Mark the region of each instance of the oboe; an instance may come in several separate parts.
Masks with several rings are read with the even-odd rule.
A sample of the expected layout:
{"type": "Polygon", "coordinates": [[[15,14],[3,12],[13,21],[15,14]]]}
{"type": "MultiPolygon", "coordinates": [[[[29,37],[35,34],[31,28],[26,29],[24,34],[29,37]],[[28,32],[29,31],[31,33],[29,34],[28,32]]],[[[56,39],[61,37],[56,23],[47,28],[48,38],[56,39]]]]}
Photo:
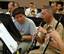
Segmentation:
{"type": "MultiPolygon", "coordinates": [[[[32,50],[40,47],[38,46],[36,46],[37,40],[36,39],[36,35],[37,37],[39,32],[37,31],[34,35],[34,37],[30,47],[29,48],[26,52],[25,54],[28,54],[30,50],[32,50]]],[[[42,21],[40,24],[41,27],[42,23],[42,21]]],[[[38,30],[38,29],[37,28],[37,30],[38,30]]]]}
{"type": "MultiPolygon", "coordinates": [[[[36,47],[36,43],[37,43],[36,36],[38,36],[38,33],[39,33],[38,29],[37,29],[37,32],[34,35],[33,43],[32,43],[33,47],[36,47]]],[[[42,25],[42,21],[39,26],[41,26],[42,25]]],[[[39,28],[39,27],[38,27],[39,28]]]]}

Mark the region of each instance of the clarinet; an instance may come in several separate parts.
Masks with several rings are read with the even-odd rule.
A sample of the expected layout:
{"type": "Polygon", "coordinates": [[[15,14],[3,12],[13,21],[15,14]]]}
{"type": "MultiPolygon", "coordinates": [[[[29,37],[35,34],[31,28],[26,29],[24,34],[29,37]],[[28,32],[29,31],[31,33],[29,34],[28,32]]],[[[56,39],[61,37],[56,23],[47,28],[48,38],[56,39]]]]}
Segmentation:
{"type": "MultiPolygon", "coordinates": [[[[36,41],[36,36],[38,36],[38,32],[39,34],[38,30],[34,36],[34,38],[31,46],[34,47],[32,49],[36,47],[37,39],[36,41]]],[[[41,22],[39,26],[43,25],[42,24],[42,22],[41,22]]]]}
{"type": "Polygon", "coordinates": [[[34,33],[34,37],[30,47],[28,48],[25,54],[27,54],[32,50],[36,48],[36,44],[37,42],[36,37],[38,33],[37,31],[35,35],[34,33]]]}
{"type": "MultiPolygon", "coordinates": [[[[30,47],[28,49],[25,54],[28,54],[29,52],[30,51],[34,49],[40,48],[38,47],[40,46],[36,46],[37,40],[36,39],[36,35],[37,37],[39,32],[37,31],[34,35],[34,37],[30,47]]],[[[41,27],[42,23],[42,21],[40,24],[41,27]]]]}
{"type": "MultiPolygon", "coordinates": [[[[38,36],[38,34],[39,32],[38,31],[34,34],[34,38],[32,43],[32,47],[33,47],[32,49],[37,48],[36,43],[37,43],[36,36],[38,36]]],[[[42,21],[39,26],[41,26],[42,25],[42,21]]],[[[38,30],[38,29],[37,29],[38,30]]]]}

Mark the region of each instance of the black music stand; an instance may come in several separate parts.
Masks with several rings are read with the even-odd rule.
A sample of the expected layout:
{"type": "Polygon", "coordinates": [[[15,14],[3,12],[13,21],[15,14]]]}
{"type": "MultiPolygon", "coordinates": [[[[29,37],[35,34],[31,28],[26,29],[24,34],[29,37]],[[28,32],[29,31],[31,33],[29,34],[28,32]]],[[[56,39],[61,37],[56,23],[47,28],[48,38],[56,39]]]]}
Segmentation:
{"type": "MultiPolygon", "coordinates": [[[[2,13],[0,15],[0,20],[4,25],[8,31],[14,39],[14,40],[19,41],[20,41],[21,36],[22,37],[18,30],[16,28],[12,20],[10,15],[2,13]],[[11,27],[11,25],[12,25],[12,26],[11,27]]],[[[3,40],[1,39],[3,43],[3,54],[11,54],[9,50],[3,40]]]]}
{"type": "Polygon", "coordinates": [[[7,30],[5,26],[4,27],[3,23],[0,22],[0,37],[3,43],[3,54],[14,54],[16,52],[18,45],[17,43],[10,34],[7,30]]]}

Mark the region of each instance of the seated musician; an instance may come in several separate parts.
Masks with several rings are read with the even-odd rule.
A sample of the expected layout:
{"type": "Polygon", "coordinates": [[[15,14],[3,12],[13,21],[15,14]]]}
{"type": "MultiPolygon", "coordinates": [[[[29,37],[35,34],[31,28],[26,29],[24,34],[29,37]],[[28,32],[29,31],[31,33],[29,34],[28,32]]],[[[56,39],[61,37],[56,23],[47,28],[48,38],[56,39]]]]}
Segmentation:
{"type": "Polygon", "coordinates": [[[16,8],[13,12],[12,14],[15,19],[15,22],[14,23],[17,29],[18,29],[22,36],[22,41],[24,41],[19,44],[19,48],[23,48],[22,49],[21,53],[24,54],[31,44],[32,39],[34,34],[35,34],[36,31],[36,27],[34,23],[31,19],[26,18],[25,14],[24,16],[24,10],[23,12],[24,8],[23,10],[20,6],[19,8],[16,8]]]}
{"type": "Polygon", "coordinates": [[[25,15],[28,17],[35,17],[37,13],[37,10],[34,3],[32,2],[29,3],[29,9],[28,7],[25,11],[25,15]]]}
{"type": "MultiPolygon", "coordinates": [[[[56,25],[58,26],[57,27],[56,29],[59,34],[60,34],[62,40],[62,35],[63,27],[61,23],[60,23],[57,25],[57,22],[53,16],[52,13],[52,11],[48,9],[43,9],[45,10],[42,10],[41,14],[42,14],[41,18],[42,16],[42,20],[43,18],[45,22],[46,20],[46,24],[42,27],[40,26],[38,29],[39,33],[40,32],[39,36],[40,34],[39,38],[38,35],[36,38],[38,42],[42,45],[43,45],[43,47],[41,45],[41,47],[43,50],[44,44],[45,43],[47,38],[48,38],[46,35],[47,31],[48,33],[47,29],[50,25],[52,28],[50,29],[55,29],[56,25]]],[[[51,41],[49,46],[45,54],[58,54],[57,48],[58,50],[59,48],[59,47],[56,41],[52,38],[52,41],[51,41]]],[[[36,54],[38,52],[34,53],[36,54]]],[[[41,51],[40,50],[40,52],[41,52],[41,51]]],[[[31,51],[31,53],[32,53],[32,52],[31,51]]]]}
{"type": "Polygon", "coordinates": [[[14,17],[12,17],[12,13],[14,9],[19,7],[19,4],[17,2],[11,1],[8,3],[8,11],[5,13],[11,15],[11,17],[14,23],[14,17]]]}

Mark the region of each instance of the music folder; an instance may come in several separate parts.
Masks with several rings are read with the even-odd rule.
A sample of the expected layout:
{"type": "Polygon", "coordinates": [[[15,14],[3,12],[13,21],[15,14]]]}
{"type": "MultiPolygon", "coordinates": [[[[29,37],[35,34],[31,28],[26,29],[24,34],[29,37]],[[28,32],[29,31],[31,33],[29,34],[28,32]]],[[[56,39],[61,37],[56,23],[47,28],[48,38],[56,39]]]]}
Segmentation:
{"type": "Polygon", "coordinates": [[[0,23],[0,37],[6,45],[12,54],[15,52],[16,52],[18,45],[17,43],[9,33],[3,23],[0,23]]]}

